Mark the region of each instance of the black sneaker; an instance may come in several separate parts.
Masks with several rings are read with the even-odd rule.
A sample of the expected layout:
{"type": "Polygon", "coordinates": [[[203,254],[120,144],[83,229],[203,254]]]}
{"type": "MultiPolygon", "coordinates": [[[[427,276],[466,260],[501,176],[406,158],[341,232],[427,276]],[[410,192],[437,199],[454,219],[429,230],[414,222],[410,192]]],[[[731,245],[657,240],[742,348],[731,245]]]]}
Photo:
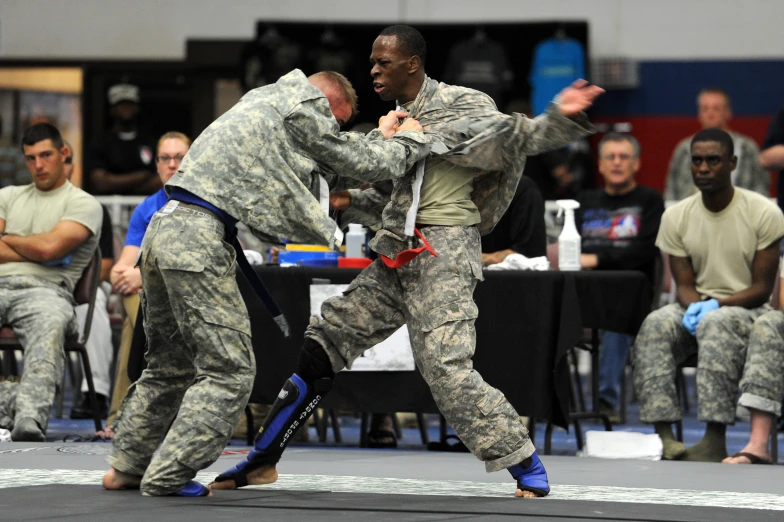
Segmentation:
{"type": "MultiPolygon", "coordinates": [[[[93,419],[93,414],[90,404],[89,397],[85,395],[80,405],[73,407],[70,414],[70,419],[93,419]]],[[[95,393],[101,418],[104,419],[108,417],[108,412],[107,399],[104,395],[95,393]]]]}

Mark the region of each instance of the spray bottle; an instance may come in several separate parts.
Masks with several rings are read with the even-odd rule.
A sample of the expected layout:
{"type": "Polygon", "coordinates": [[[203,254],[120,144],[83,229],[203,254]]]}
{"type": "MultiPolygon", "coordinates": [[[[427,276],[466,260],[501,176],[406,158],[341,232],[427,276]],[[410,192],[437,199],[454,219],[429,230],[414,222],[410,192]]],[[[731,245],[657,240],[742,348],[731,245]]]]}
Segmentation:
{"type": "Polygon", "coordinates": [[[565,213],[565,217],[563,229],[558,239],[559,251],[559,270],[564,271],[578,271],[581,267],[581,238],[576,228],[574,212],[580,206],[579,202],[572,200],[557,200],[556,203],[559,207],[558,218],[565,213]]]}
{"type": "Polygon", "coordinates": [[[360,224],[351,223],[349,226],[349,232],[345,235],[346,245],[346,257],[351,258],[359,258],[364,257],[363,248],[366,241],[366,235],[363,226],[360,224]]]}

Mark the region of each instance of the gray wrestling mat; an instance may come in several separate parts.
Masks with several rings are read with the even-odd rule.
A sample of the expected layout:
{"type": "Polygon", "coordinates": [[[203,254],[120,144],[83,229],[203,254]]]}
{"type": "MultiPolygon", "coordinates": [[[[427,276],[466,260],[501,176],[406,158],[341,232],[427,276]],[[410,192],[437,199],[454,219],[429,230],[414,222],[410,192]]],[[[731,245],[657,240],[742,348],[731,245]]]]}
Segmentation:
{"type": "MultiPolygon", "coordinates": [[[[47,443],[8,443],[0,445],[0,520],[83,520],[97,516],[114,520],[172,521],[273,519],[278,520],[412,520],[504,520],[513,517],[535,520],[716,521],[784,520],[784,468],[777,466],[743,466],[674,462],[619,461],[565,457],[544,457],[553,490],[546,499],[514,499],[514,484],[506,472],[486,474],[482,464],[468,454],[340,449],[289,449],[279,467],[281,476],[277,484],[216,493],[209,498],[143,498],[138,491],[106,492],[100,486],[109,444],[47,443]]],[[[244,457],[234,446],[211,467],[196,478],[205,483],[244,457]]]]}

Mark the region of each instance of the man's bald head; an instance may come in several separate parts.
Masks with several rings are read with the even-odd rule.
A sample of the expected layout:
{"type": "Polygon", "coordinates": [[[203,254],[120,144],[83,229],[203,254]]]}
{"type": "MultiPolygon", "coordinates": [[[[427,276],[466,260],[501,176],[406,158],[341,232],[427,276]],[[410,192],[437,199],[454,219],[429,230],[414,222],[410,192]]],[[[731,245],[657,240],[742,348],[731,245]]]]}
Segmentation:
{"type": "Polygon", "coordinates": [[[353,87],[346,77],[339,73],[332,71],[322,71],[309,76],[309,81],[323,92],[327,98],[332,112],[339,124],[343,125],[349,121],[357,112],[357,96],[353,87]]]}

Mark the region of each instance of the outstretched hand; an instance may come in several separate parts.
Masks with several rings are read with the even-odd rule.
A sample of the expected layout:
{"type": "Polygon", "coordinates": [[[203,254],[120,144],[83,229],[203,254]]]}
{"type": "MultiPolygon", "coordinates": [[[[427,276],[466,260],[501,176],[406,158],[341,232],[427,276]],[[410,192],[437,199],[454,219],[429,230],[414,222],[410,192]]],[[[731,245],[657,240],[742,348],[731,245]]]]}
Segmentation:
{"type": "Polygon", "coordinates": [[[561,91],[559,95],[560,110],[566,116],[571,116],[577,114],[591,106],[595,98],[606,91],[596,85],[589,85],[586,80],[580,79],[572,83],[572,85],[561,91]]]}

